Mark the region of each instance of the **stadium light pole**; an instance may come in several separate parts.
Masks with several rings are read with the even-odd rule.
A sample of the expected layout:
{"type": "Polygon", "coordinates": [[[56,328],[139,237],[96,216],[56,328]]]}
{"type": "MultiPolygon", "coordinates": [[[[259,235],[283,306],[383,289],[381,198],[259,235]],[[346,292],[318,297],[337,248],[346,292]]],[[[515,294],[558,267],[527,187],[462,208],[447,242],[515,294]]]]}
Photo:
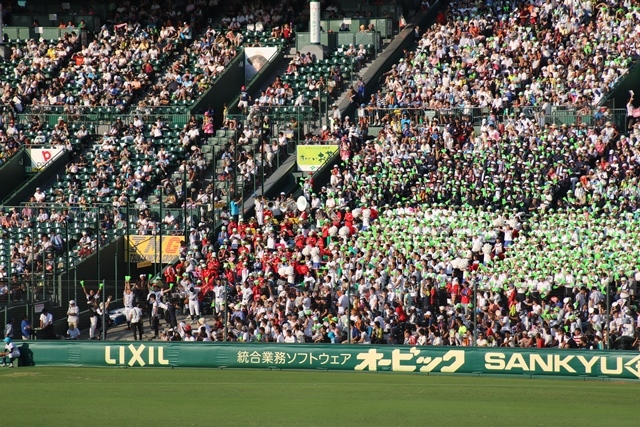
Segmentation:
{"type": "Polygon", "coordinates": [[[188,243],[188,239],[187,216],[187,168],[186,165],[183,169],[183,231],[184,235],[185,243],[188,243]]]}
{"type": "Polygon", "coordinates": [[[477,303],[477,280],[473,280],[473,306],[472,310],[473,320],[473,337],[474,341],[473,346],[477,346],[477,311],[476,307],[477,303]]]}
{"type": "Polygon", "coordinates": [[[222,284],[224,288],[223,292],[224,294],[224,313],[223,328],[224,326],[223,333],[223,340],[225,343],[228,339],[228,295],[227,297],[228,289],[228,282],[226,279],[222,279],[222,284]]]}
{"type": "Polygon", "coordinates": [[[155,277],[157,274],[157,266],[156,257],[158,253],[157,246],[158,241],[157,238],[157,230],[155,227],[152,232],[153,244],[154,249],[153,256],[153,276],[155,277]]]}
{"type": "Polygon", "coordinates": [[[262,139],[261,150],[261,196],[264,196],[264,188],[266,177],[264,163],[266,153],[265,150],[265,138],[262,139]]]}
{"type": "Polygon", "coordinates": [[[159,247],[159,265],[158,274],[161,275],[162,273],[162,267],[163,247],[162,249],[163,243],[163,188],[161,185],[160,190],[159,213],[160,220],[159,223],[159,247]]]}
{"type": "Polygon", "coordinates": [[[611,282],[607,281],[606,290],[606,307],[607,305],[606,314],[606,327],[605,331],[606,335],[605,345],[605,349],[608,350],[610,349],[610,317],[611,313],[610,304],[610,283],[611,282]]]}
{"type": "Polygon", "coordinates": [[[118,246],[116,243],[115,247],[114,262],[114,278],[115,276],[114,289],[115,300],[117,303],[118,297],[118,246]]]}
{"type": "MultiPolygon", "coordinates": [[[[43,248],[42,253],[42,268],[43,272],[42,272],[43,294],[43,300],[46,300],[47,279],[46,258],[46,252],[43,248]]],[[[51,297],[52,299],[55,293],[51,290],[51,297]]]]}
{"type": "Polygon", "coordinates": [[[350,282],[348,283],[347,292],[348,305],[347,318],[347,324],[348,340],[348,344],[351,344],[351,334],[350,327],[351,329],[350,321],[351,301],[351,286],[350,282]]]}
{"type": "MultiPolygon", "coordinates": [[[[100,216],[102,212],[102,208],[97,208],[96,211],[96,258],[97,263],[96,269],[98,286],[100,286],[101,265],[100,244],[100,216]]],[[[107,308],[105,295],[106,291],[103,287],[102,304],[102,340],[105,341],[106,339],[106,312],[107,308]]]]}
{"type": "Polygon", "coordinates": [[[126,224],[125,222],[126,230],[126,247],[125,251],[126,255],[127,275],[129,276],[131,275],[130,254],[130,201],[128,196],[126,202],[126,224]]]}
{"type": "Polygon", "coordinates": [[[76,258],[74,266],[74,273],[73,277],[74,287],[74,300],[78,301],[77,300],[77,266],[76,268],[77,262],[77,258],[76,258]]]}
{"type": "MultiPolygon", "coordinates": [[[[64,247],[65,253],[65,268],[67,283],[67,291],[69,291],[69,284],[68,284],[70,277],[70,271],[69,248],[69,237],[68,224],[68,220],[69,219],[65,218],[65,243],[64,247]]],[[[76,293],[77,291],[75,283],[74,284],[74,300],[78,301],[76,297],[77,297],[76,293]]]]}
{"type": "Polygon", "coordinates": [[[234,197],[237,197],[237,176],[238,172],[237,168],[238,148],[238,138],[236,134],[236,132],[234,132],[234,146],[233,167],[233,183],[234,197]]]}
{"type": "MultiPolygon", "coordinates": [[[[30,272],[31,274],[29,286],[32,287],[34,286],[35,276],[35,263],[34,265],[35,259],[35,238],[32,238],[31,245],[31,270],[30,272]]],[[[36,295],[33,291],[32,296],[36,295]]]]}
{"type": "MultiPolygon", "coordinates": [[[[8,298],[8,302],[10,302],[11,296],[11,288],[12,268],[12,262],[8,261],[6,268],[7,266],[7,280],[9,291],[8,298]]],[[[11,254],[11,247],[10,242],[14,239],[5,239],[6,243],[4,249],[6,254],[11,254]]],[[[5,320],[5,326],[6,324],[6,318],[5,320]]]]}

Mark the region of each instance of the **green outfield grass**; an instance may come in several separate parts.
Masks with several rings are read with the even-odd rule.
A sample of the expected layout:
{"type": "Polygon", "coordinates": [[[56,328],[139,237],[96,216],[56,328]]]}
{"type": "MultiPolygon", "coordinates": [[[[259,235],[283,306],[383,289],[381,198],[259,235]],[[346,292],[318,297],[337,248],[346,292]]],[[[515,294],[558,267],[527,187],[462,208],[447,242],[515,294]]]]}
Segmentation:
{"type": "Polygon", "coordinates": [[[196,426],[408,426],[554,426],[577,425],[583,426],[636,425],[640,386],[638,382],[617,382],[457,376],[435,376],[398,374],[178,369],[30,368],[0,369],[0,383],[4,392],[1,405],[3,424],[9,426],[117,426],[121,425],[196,426]]]}

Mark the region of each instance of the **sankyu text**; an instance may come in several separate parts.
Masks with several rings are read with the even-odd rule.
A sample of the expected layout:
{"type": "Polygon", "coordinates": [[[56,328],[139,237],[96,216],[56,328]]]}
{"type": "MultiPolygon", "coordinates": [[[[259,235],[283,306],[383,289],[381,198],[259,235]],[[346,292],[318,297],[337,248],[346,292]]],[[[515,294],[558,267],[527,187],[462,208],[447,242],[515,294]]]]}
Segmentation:
{"type": "Polygon", "coordinates": [[[132,344],[127,346],[105,346],[105,363],[109,365],[127,365],[131,367],[136,365],[140,366],[151,365],[149,366],[157,365],[169,365],[169,360],[164,358],[164,348],[161,346],[157,347],[141,345],[137,346],[132,344]]]}
{"type": "Polygon", "coordinates": [[[640,356],[637,356],[626,362],[624,357],[614,356],[590,356],[576,355],[521,353],[508,354],[496,352],[487,352],[485,356],[485,369],[499,371],[521,370],[527,372],[560,373],[607,375],[621,375],[626,371],[640,379],[640,356]]]}

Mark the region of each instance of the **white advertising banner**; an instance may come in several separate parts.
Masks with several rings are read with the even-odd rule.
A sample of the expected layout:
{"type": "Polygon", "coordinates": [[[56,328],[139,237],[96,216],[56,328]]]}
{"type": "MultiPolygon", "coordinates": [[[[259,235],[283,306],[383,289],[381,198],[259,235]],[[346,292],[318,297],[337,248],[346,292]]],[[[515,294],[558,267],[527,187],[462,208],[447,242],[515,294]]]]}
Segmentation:
{"type": "Polygon", "coordinates": [[[309,23],[310,39],[310,44],[320,44],[320,28],[321,10],[320,1],[310,1],[310,19],[309,23]]]}
{"type": "Polygon", "coordinates": [[[244,49],[245,55],[245,81],[247,82],[251,81],[256,74],[277,54],[277,47],[248,47],[244,49]]]}
{"type": "Polygon", "coordinates": [[[46,168],[51,161],[53,159],[65,149],[63,148],[29,148],[27,151],[31,159],[31,165],[32,171],[40,171],[46,168]]]}

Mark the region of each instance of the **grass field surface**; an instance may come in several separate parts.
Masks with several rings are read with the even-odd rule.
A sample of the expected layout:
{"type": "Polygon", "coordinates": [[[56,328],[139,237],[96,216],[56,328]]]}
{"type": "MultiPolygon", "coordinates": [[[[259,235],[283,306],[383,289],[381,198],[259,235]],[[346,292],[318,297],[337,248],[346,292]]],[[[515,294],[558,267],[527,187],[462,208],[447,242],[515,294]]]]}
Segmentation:
{"type": "Polygon", "coordinates": [[[432,426],[550,426],[579,425],[584,426],[637,425],[637,405],[640,401],[640,384],[636,382],[614,382],[458,376],[434,376],[402,374],[183,369],[33,368],[0,369],[0,381],[5,395],[2,399],[2,424],[9,426],[116,426],[120,425],[199,426],[432,426]]]}

